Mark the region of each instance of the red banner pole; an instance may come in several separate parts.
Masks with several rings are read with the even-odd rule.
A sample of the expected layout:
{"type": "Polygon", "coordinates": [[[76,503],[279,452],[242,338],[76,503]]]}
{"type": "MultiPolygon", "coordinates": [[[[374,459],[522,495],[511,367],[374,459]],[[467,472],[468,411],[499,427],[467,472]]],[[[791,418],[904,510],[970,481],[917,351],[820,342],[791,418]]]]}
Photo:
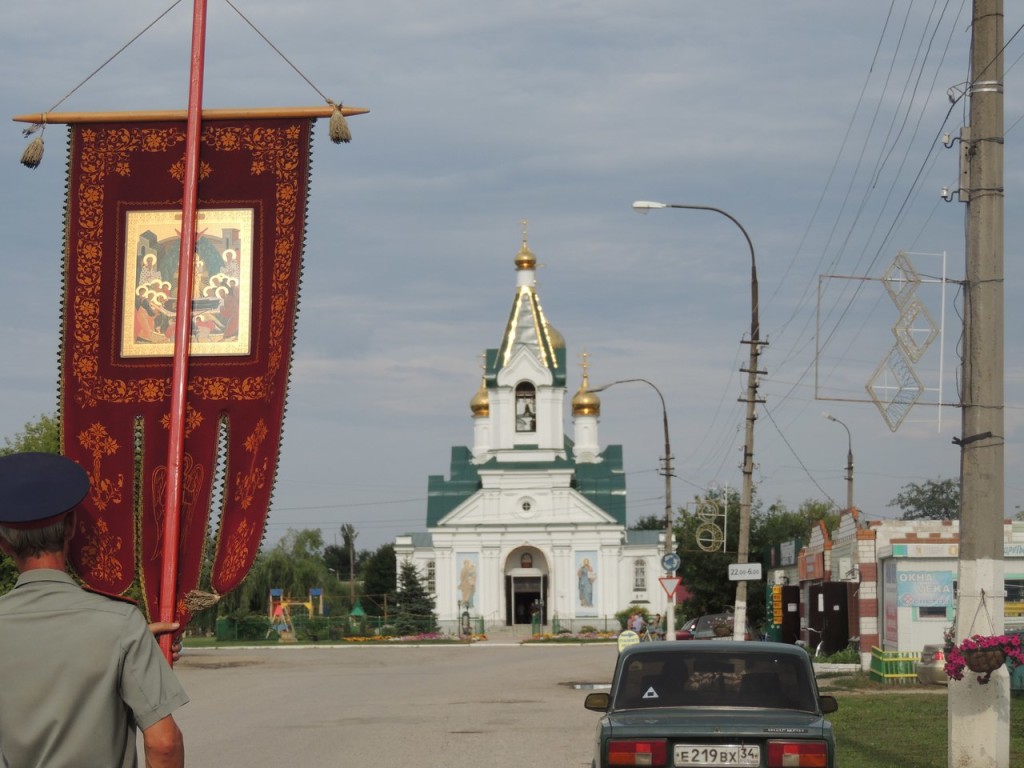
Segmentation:
{"type": "MultiPolygon", "coordinates": [[[[166,493],[164,507],[162,574],[159,606],[160,622],[175,621],[179,549],[181,492],[184,451],[189,348],[192,323],[191,319],[198,190],[198,179],[206,21],[206,0],[194,0],[185,157],[185,175],[184,179],[172,378],[171,383],[171,403],[166,493]]],[[[173,663],[171,650],[172,636],[168,633],[160,638],[161,647],[169,663],[173,663]]]]}

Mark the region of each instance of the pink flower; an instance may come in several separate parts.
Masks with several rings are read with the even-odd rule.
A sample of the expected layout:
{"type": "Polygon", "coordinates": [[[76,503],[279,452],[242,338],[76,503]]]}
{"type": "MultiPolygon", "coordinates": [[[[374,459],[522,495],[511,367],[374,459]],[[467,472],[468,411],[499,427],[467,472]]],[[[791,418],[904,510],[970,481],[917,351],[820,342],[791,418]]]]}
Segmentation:
{"type": "MultiPolygon", "coordinates": [[[[994,649],[1001,650],[1007,659],[1013,661],[1013,666],[1024,665],[1024,651],[1021,644],[1020,634],[1004,635],[988,636],[974,635],[965,639],[958,645],[952,644],[947,650],[944,668],[946,673],[951,679],[962,680],[967,664],[964,653],[969,651],[990,650],[994,649]]],[[[978,682],[982,684],[988,684],[992,671],[979,674],[978,682]]]]}

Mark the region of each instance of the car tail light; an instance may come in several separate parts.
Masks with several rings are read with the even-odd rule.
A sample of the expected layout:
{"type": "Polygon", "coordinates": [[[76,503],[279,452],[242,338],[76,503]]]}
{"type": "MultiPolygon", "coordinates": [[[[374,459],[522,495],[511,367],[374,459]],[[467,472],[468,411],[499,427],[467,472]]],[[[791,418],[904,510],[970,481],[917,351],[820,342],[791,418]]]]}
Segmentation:
{"type": "Polygon", "coordinates": [[[610,766],[667,766],[667,741],[663,739],[645,740],[623,739],[625,740],[610,740],[608,747],[608,760],[610,766]]]}
{"type": "Polygon", "coordinates": [[[825,742],[813,741],[769,741],[767,745],[768,758],[767,763],[768,768],[788,768],[792,767],[807,768],[828,768],[828,754],[825,742]]]}
{"type": "Polygon", "coordinates": [[[933,660],[941,662],[945,660],[944,651],[936,651],[933,655],[933,660]]]}

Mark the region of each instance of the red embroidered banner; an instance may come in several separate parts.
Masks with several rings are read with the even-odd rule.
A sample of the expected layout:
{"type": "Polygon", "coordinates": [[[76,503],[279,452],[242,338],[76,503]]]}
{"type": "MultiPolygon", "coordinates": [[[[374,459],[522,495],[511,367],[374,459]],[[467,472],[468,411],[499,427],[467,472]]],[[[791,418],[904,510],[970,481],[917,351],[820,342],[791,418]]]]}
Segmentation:
{"type": "Polygon", "coordinates": [[[185,122],[72,125],[67,211],[61,395],[63,451],[90,471],[91,491],[80,511],[71,549],[71,565],[91,589],[120,595],[132,585],[138,569],[149,616],[158,616],[174,329],[179,320],[191,324],[176,613],[184,623],[189,617],[182,597],[198,586],[214,490],[221,492],[221,512],[212,570],[212,589],[221,595],[241,584],[260,547],[277,466],[302,260],[312,121],[304,118],[204,122],[201,139],[199,205],[191,317],[176,318],[185,137],[185,122]]]}

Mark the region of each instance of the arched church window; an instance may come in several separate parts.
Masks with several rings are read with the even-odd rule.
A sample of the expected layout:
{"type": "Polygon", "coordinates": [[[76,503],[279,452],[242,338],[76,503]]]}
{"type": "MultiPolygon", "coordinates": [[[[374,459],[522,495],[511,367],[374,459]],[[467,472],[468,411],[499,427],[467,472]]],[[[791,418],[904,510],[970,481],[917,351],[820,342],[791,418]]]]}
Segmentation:
{"type": "Polygon", "coordinates": [[[520,566],[525,569],[533,568],[533,563],[532,554],[528,552],[521,554],[520,566]]]}
{"type": "Polygon", "coordinates": [[[536,391],[534,386],[526,381],[518,384],[515,391],[516,413],[516,432],[536,432],[536,391]]]}
{"type": "Polygon", "coordinates": [[[636,559],[634,562],[634,591],[646,591],[646,562],[642,559],[636,559]]]}

